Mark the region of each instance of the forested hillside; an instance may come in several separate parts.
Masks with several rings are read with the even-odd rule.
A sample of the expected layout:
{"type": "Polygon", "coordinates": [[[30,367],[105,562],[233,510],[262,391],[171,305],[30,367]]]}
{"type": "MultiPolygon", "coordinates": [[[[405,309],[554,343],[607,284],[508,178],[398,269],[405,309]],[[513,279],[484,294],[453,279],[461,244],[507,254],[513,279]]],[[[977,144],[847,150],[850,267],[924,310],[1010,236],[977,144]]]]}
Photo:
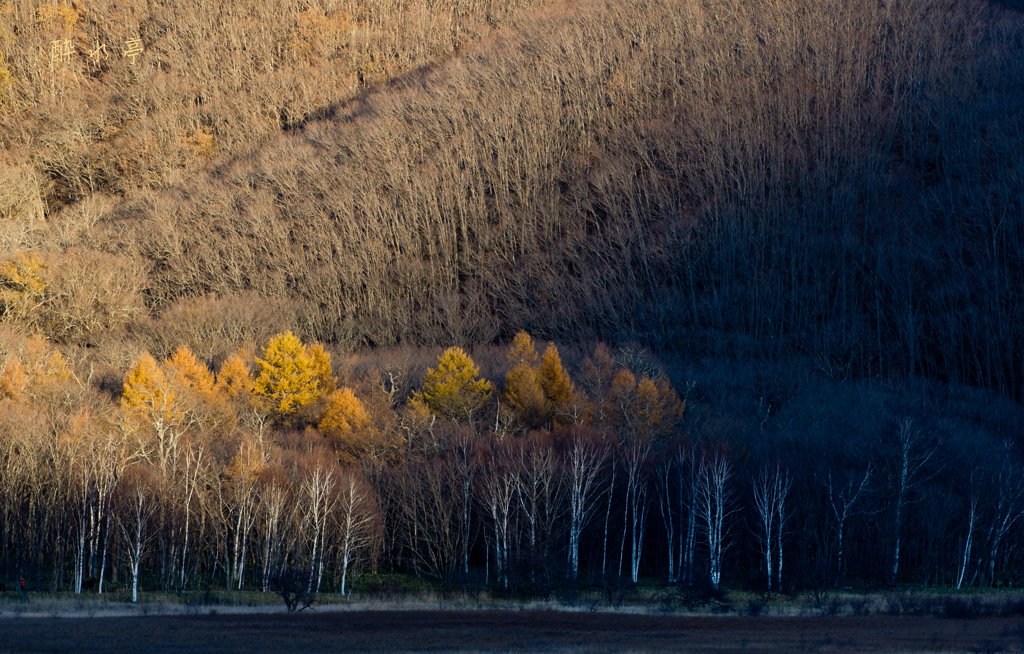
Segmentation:
{"type": "Polygon", "coordinates": [[[659,576],[668,582],[807,588],[858,583],[1020,584],[1024,362],[1024,18],[1012,4],[964,0],[391,1],[70,3],[9,0],[0,6],[0,355],[0,525],[0,579],[28,575],[38,587],[67,589],[139,578],[144,588],[270,587],[292,574],[338,587],[369,567],[544,594],[561,585],[659,576]]]}

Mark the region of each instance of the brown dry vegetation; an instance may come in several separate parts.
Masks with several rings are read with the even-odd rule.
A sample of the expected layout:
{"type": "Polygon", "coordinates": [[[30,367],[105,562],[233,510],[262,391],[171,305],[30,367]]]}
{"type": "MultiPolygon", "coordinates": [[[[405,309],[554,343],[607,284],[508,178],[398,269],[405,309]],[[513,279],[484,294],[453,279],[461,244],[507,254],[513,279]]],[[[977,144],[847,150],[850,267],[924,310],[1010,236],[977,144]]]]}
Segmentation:
{"type": "Polygon", "coordinates": [[[710,354],[810,355],[836,375],[928,374],[1018,392],[1021,363],[1019,246],[1021,242],[1021,28],[1016,16],[970,2],[685,2],[665,0],[630,4],[579,3],[524,17],[446,62],[341,106],[330,120],[315,122],[176,190],[136,199],[111,212],[93,238],[152,265],[150,299],[161,307],[182,296],[249,291],[307,302],[311,334],[345,343],[478,343],[523,326],[541,335],[623,337],[710,354]]]}
{"type": "Polygon", "coordinates": [[[796,2],[721,0],[651,0],[637,3],[577,2],[525,12],[533,3],[374,3],[163,5],[5,5],[6,203],[8,249],[98,248],[149,267],[143,294],[157,312],[190,297],[250,292],[295,306],[295,325],[308,335],[342,344],[480,343],[526,328],[544,337],[632,339],[702,355],[810,356],[831,376],[902,377],[919,373],[1020,395],[1024,332],[1021,327],[1022,243],[1022,28],[1019,14],[978,1],[796,2]],[[122,56],[90,70],[84,51],[92,39],[113,44],[139,33],[147,50],[135,66],[122,56]],[[72,61],[49,70],[48,43],[67,36],[77,45],[72,61]],[[392,79],[367,93],[370,80],[392,79]]]}

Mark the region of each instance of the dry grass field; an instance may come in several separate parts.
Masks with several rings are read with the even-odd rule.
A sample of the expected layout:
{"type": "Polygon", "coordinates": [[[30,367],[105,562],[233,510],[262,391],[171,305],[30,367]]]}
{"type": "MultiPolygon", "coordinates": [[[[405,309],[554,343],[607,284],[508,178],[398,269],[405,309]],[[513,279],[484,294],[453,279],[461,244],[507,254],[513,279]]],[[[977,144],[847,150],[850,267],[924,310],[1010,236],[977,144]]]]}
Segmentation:
{"type": "Polygon", "coordinates": [[[428,651],[511,652],[1016,652],[1024,643],[1024,620],[1004,618],[960,620],[925,617],[856,616],[824,618],[790,617],[679,617],[600,613],[471,611],[323,611],[294,614],[252,614],[115,618],[45,618],[4,620],[0,625],[0,652],[303,652],[423,652],[428,651]]]}

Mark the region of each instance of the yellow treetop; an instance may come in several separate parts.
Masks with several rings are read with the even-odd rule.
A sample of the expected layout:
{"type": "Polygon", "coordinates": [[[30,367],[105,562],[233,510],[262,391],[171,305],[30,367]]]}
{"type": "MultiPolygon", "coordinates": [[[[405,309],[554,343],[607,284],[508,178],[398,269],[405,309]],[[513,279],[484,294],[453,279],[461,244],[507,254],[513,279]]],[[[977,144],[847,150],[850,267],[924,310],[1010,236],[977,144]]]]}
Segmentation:
{"type": "Polygon", "coordinates": [[[329,439],[336,449],[351,449],[355,442],[370,427],[370,416],[363,404],[350,388],[344,387],[333,392],[327,396],[321,419],[318,425],[321,432],[329,439]]]}
{"type": "Polygon", "coordinates": [[[636,388],[636,379],[632,372],[627,368],[622,368],[616,374],[609,386],[608,394],[609,398],[621,405],[625,404],[632,400],[633,394],[636,388]]]}
{"type": "MultiPolygon", "coordinates": [[[[139,432],[140,437],[147,432],[155,436],[156,454],[161,470],[176,454],[178,441],[181,435],[179,428],[185,421],[186,413],[178,399],[178,393],[165,371],[148,352],[143,352],[125,375],[121,403],[130,424],[146,430],[139,432]]],[[[149,439],[139,438],[143,443],[149,439]]]]}
{"type": "Polygon", "coordinates": [[[545,394],[538,380],[538,374],[536,369],[528,365],[520,364],[511,369],[506,375],[503,392],[503,398],[508,407],[515,411],[526,426],[534,427],[543,424],[549,417],[545,402],[545,394]]]}
{"type": "Polygon", "coordinates": [[[672,386],[664,378],[652,379],[644,375],[637,384],[635,390],[635,398],[629,407],[631,413],[630,422],[636,432],[652,438],[669,432],[683,415],[685,404],[681,402],[672,386]]]}
{"type": "Polygon", "coordinates": [[[523,423],[530,427],[538,426],[547,420],[544,392],[539,383],[537,372],[533,365],[537,359],[537,354],[533,340],[525,331],[520,331],[515,337],[506,358],[512,367],[506,374],[503,391],[503,399],[507,406],[515,412],[523,423]]]}
{"type": "Polygon", "coordinates": [[[543,390],[546,403],[554,411],[564,411],[572,401],[575,394],[575,390],[572,382],[561,362],[557,349],[553,344],[549,344],[542,358],[537,374],[538,382],[543,390]]]}
{"type": "Polygon", "coordinates": [[[175,404],[176,395],[164,371],[148,352],[143,352],[126,374],[124,380],[121,402],[124,407],[130,409],[141,409],[161,411],[166,410],[175,404]]]}
{"type": "Polygon", "coordinates": [[[166,362],[166,366],[173,380],[182,386],[190,388],[201,396],[207,396],[213,391],[214,383],[213,376],[205,365],[197,361],[193,353],[188,347],[180,345],[166,362]]]}
{"type": "Polygon", "coordinates": [[[271,338],[261,357],[256,358],[259,373],[253,385],[254,395],[281,420],[287,421],[293,419],[301,409],[318,401],[324,394],[321,378],[323,371],[323,360],[317,359],[301,341],[288,330],[271,338]]]}
{"type": "Polygon", "coordinates": [[[222,365],[218,374],[215,389],[230,402],[241,407],[249,403],[254,386],[254,381],[250,374],[249,368],[240,352],[235,352],[226,359],[222,365]]]}
{"type": "Polygon", "coordinates": [[[337,389],[337,380],[333,373],[333,369],[331,363],[330,354],[325,351],[322,344],[318,342],[309,346],[308,351],[319,382],[322,393],[325,396],[337,389]]]}
{"type": "Polygon", "coordinates": [[[524,366],[532,366],[536,361],[538,357],[533,340],[525,331],[520,331],[514,338],[512,345],[506,359],[513,367],[524,366]]]}
{"type": "Polygon", "coordinates": [[[490,398],[493,388],[491,382],[479,378],[479,369],[465,351],[457,347],[447,349],[439,358],[437,369],[428,369],[421,391],[413,396],[414,401],[422,401],[427,405],[432,413],[451,419],[463,418],[472,421],[474,414],[480,410],[490,398]]]}

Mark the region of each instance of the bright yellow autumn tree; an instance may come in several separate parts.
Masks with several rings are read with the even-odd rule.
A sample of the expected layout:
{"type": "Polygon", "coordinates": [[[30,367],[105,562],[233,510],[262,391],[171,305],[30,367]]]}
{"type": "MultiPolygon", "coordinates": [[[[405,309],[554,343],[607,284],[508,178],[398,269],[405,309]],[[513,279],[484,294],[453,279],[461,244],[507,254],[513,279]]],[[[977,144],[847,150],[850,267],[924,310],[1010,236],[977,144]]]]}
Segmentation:
{"type": "Polygon", "coordinates": [[[183,410],[190,412],[191,421],[211,431],[222,433],[231,429],[236,422],[235,412],[225,396],[216,390],[213,375],[207,366],[197,360],[188,346],[180,345],[165,363],[168,376],[179,397],[183,410]]]}
{"type": "Polygon", "coordinates": [[[314,343],[308,347],[308,352],[311,358],[312,364],[316,373],[323,397],[336,390],[337,386],[337,381],[334,376],[330,358],[330,354],[325,351],[321,343],[314,343]]]}
{"type": "Polygon", "coordinates": [[[572,407],[575,397],[575,388],[567,372],[562,365],[558,351],[554,344],[548,344],[537,371],[537,381],[543,391],[546,410],[560,422],[572,422],[566,418],[572,414],[572,407]]]}
{"type": "Polygon", "coordinates": [[[457,347],[447,349],[439,358],[437,368],[428,370],[421,389],[418,393],[414,393],[410,404],[424,403],[432,413],[450,419],[465,419],[471,423],[476,413],[480,411],[490,398],[494,387],[489,380],[479,379],[479,369],[465,351],[457,347]]]}
{"type": "Polygon", "coordinates": [[[526,332],[518,332],[506,359],[512,366],[506,375],[502,397],[506,405],[516,413],[523,424],[529,427],[536,427],[546,422],[549,416],[545,406],[545,395],[538,379],[538,372],[533,365],[538,358],[533,341],[526,332]]]}
{"type": "Polygon", "coordinates": [[[237,407],[246,406],[250,401],[255,381],[251,377],[249,368],[241,352],[235,352],[224,361],[218,373],[215,386],[215,390],[223,396],[233,405],[237,407]]]}
{"type": "Polygon", "coordinates": [[[187,415],[178,398],[179,394],[171,378],[148,352],[143,352],[125,375],[121,403],[126,416],[143,443],[148,440],[144,435],[150,431],[155,440],[157,461],[162,470],[177,454],[177,446],[187,415]]]}
{"type": "Polygon", "coordinates": [[[214,384],[214,379],[207,366],[198,362],[191,350],[186,346],[180,345],[166,362],[166,366],[173,380],[182,385],[189,387],[202,396],[208,395],[213,392],[214,384]]]}
{"type": "Polygon", "coordinates": [[[345,387],[334,391],[327,396],[318,427],[334,448],[344,459],[355,460],[371,449],[369,441],[372,437],[369,433],[371,426],[370,416],[364,405],[350,388],[345,387]]]}
{"type": "Polygon", "coordinates": [[[320,400],[325,395],[325,387],[333,383],[333,376],[328,377],[329,381],[324,379],[325,374],[330,374],[330,356],[320,348],[311,352],[290,330],[272,338],[263,352],[263,358],[255,358],[259,373],[253,385],[254,397],[280,420],[286,422],[294,420],[300,410],[320,400]]]}

